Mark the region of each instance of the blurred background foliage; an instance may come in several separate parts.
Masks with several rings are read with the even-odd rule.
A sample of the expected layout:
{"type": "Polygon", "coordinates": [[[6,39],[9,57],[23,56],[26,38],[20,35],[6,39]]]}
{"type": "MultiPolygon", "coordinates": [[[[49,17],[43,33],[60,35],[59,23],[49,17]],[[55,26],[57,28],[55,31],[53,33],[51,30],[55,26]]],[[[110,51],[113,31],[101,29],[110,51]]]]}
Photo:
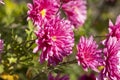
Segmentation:
{"type": "MultiPolygon", "coordinates": [[[[89,71],[88,73],[84,72],[80,65],[79,67],[75,59],[76,52],[76,48],[74,46],[73,50],[73,54],[68,57],[65,58],[64,61],[55,67],[51,66],[49,67],[45,64],[48,62],[41,64],[38,62],[39,58],[40,52],[37,54],[33,54],[32,51],[35,46],[36,46],[35,41],[36,38],[34,34],[34,27],[31,21],[27,21],[27,12],[28,8],[27,7],[27,3],[32,2],[31,0],[4,0],[5,4],[5,5],[0,4],[0,38],[4,40],[4,51],[0,56],[1,61],[0,62],[0,80],[47,80],[48,73],[52,71],[56,76],[56,73],[67,74],[70,76],[70,80],[77,80],[79,76],[86,74],[88,75],[92,73],[93,74],[95,74],[96,73],[90,70],[89,71]]],[[[114,23],[116,18],[120,13],[120,0],[114,0],[116,1],[112,3],[107,0],[87,0],[88,4],[87,5],[87,13],[88,11],[86,23],[81,27],[78,29],[76,29],[74,30],[75,34],[75,43],[77,44],[80,37],[81,36],[87,36],[94,35],[95,39],[98,43],[105,38],[106,33],[107,35],[108,29],[108,22],[110,18],[114,23]]]]}

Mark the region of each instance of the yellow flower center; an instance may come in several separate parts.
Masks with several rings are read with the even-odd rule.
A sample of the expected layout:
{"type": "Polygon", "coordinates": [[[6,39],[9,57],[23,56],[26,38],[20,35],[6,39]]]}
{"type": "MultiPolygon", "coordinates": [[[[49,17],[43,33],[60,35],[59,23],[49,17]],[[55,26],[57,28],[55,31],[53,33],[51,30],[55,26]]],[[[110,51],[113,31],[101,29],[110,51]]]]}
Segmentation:
{"type": "Polygon", "coordinates": [[[56,36],[52,36],[51,39],[54,41],[56,41],[56,36]]]}
{"type": "Polygon", "coordinates": [[[100,71],[104,69],[104,66],[99,66],[98,69],[100,71]]]}
{"type": "Polygon", "coordinates": [[[46,14],[46,9],[44,9],[40,11],[40,13],[42,16],[42,18],[44,18],[46,14]]]}

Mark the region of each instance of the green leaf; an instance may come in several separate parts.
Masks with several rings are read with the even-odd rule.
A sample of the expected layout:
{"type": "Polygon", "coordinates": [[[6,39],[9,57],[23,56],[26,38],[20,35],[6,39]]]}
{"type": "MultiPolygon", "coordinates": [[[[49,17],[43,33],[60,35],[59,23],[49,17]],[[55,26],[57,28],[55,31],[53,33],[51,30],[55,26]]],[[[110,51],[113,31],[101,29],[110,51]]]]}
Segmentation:
{"type": "Polygon", "coordinates": [[[4,73],[4,67],[1,63],[0,68],[0,75],[3,71],[4,73]]]}
{"type": "Polygon", "coordinates": [[[28,29],[25,30],[27,34],[27,40],[31,40],[32,38],[32,41],[35,37],[34,30],[34,26],[31,20],[29,20],[28,23],[28,29]]]}

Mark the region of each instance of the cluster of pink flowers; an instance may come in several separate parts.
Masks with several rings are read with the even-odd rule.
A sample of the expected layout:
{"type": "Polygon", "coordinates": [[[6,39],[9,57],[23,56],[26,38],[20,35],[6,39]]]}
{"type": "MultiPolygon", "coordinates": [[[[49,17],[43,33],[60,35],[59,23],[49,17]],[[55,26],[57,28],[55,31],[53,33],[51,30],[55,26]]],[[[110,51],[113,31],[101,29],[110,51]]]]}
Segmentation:
{"type": "Polygon", "coordinates": [[[45,0],[47,1],[41,0],[43,1],[39,0],[33,0],[33,4],[28,4],[29,11],[28,12],[28,19],[32,19],[32,21],[33,21],[35,25],[37,25],[41,26],[41,24],[43,24],[53,18],[57,15],[60,16],[61,13],[62,15],[62,12],[60,12],[60,9],[62,9],[68,18],[75,27],[82,26],[84,23],[86,19],[87,14],[86,10],[87,12],[86,7],[86,0],[45,0]]]}
{"type": "MultiPolygon", "coordinates": [[[[45,61],[49,62],[48,63],[48,65],[56,65],[61,62],[62,62],[64,57],[69,55],[72,53],[72,49],[74,45],[74,34],[73,29],[83,25],[86,19],[86,13],[87,15],[86,8],[86,0],[40,0],[33,0],[33,4],[28,4],[28,9],[29,7],[28,14],[28,19],[31,19],[36,27],[37,29],[35,32],[37,38],[36,42],[37,46],[33,51],[35,53],[41,50],[40,59],[40,63],[42,63],[45,61]],[[65,17],[62,17],[63,13],[65,14],[65,17]]],[[[100,72],[100,76],[101,74],[103,76],[97,79],[102,80],[103,80],[106,78],[110,80],[119,80],[120,78],[120,16],[118,16],[116,21],[115,26],[110,20],[109,23],[109,33],[104,41],[102,41],[104,48],[102,49],[98,49],[99,47],[96,42],[96,40],[95,42],[92,35],[90,38],[81,37],[78,44],[77,45],[77,51],[76,58],[78,62],[78,65],[81,65],[85,71],[88,71],[89,68],[97,72],[100,72]],[[102,67],[101,70],[98,68],[102,67]]],[[[65,77],[60,78],[59,75],[56,77],[54,78],[50,73],[49,78],[49,80],[69,80],[67,79],[69,78],[65,77]]]]}
{"type": "Polygon", "coordinates": [[[116,20],[116,22],[114,26],[110,19],[109,24],[109,33],[106,39],[102,42],[104,46],[105,47],[103,51],[104,55],[105,59],[104,57],[105,61],[104,68],[101,73],[102,75],[101,79],[102,77],[102,79],[106,79],[106,78],[110,80],[119,80],[120,78],[120,16],[118,16],[116,20]]]}
{"type": "Polygon", "coordinates": [[[93,37],[90,37],[89,39],[82,37],[81,37],[77,46],[77,50],[78,52],[76,57],[78,61],[79,66],[80,65],[82,65],[83,69],[86,71],[87,71],[89,67],[90,68],[95,71],[98,72],[99,72],[99,67],[102,67],[100,71],[101,71],[99,77],[98,76],[97,80],[107,80],[105,79],[112,80],[119,80],[120,78],[120,15],[119,15],[116,20],[115,26],[110,19],[109,24],[109,33],[106,37],[106,39],[102,41],[103,47],[104,45],[103,49],[98,49],[97,50],[98,46],[94,40],[93,42],[93,37]]]}
{"type": "Polygon", "coordinates": [[[41,0],[33,0],[33,4],[30,4],[29,2],[28,6],[29,10],[28,11],[28,19],[31,19],[36,27],[37,29],[35,32],[36,35],[38,39],[36,41],[37,47],[32,51],[35,53],[39,51],[40,50],[42,51],[40,55],[40,63],[43,63],[44,61],[48,61],[48,65],[55,65],[62,61],[64,57],[69,55],[72,53],[72,49],[74,45],[74,33],[73,31],[74,27],[82,26],[84,23],[86,19],[86,0],[74,0],[76,1],[70,0],[45,0],[47,1],[41,0]],[[63,10],[64,12],[67,17],[67,18],[62,17],[61,15],[63,15],[63,10]],[[61,10],[62,9],[62,12],[61,10]]]}

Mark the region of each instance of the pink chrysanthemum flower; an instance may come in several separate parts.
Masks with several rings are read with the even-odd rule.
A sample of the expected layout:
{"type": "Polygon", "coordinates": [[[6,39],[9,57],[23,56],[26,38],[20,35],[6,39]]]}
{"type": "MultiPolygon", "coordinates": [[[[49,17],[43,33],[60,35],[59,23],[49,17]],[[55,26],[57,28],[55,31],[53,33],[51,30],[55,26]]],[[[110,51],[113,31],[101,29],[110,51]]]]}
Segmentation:
{"type": "Polygon", "coordinates": [[[114,26],[113,24],[110,19],[109,23],[109,32],[108,36],[117,37],[117,39],[120,39],[120,15],[119,15],[116,20],[116,22],[114,26]]]}
{"type": "Polygon", "coordinates": [[[0,39],[0,53],[2,53],[4,45],[3,44],[3,40],[0,39]]]}
{"type": "Polygon", "coordinates": [[[56,12],[57,13],[59,8],[56,0],[33,0],[33,4],[28,4],[29,11],[28,12],[28,19],[32,19],[35,25],[37,25],[41,26],[43,23],[52,18],[55,17],[56,12]]]}
{"type": "Polygon", "coordinates": [[[68,75],[65,75],[61,77],[58,73],[56,77],[55,77],[50,73],[49,72],[48,80],[70,80],[68,75]]]}
{"type": "Polygon", "coordinates": [[[33,52],[36,52],[40,50],[41,48],[42,52],[40,56],[40,61],[41,63],[46,60],[47,62],[48,60],[48,64],[56,65],[57,64],[63,60],[63,57],[68,55],[72,53],[72,48],[74,45],[74,38],[73,27],[70,23],[70,22],[65,20],[61,20],[57,18],[53,19],[48,23],[45,24],[43,28],[39,29],[36,33],[36,34],[38,38],[36,41],[37,45],[38,45],[34,50],[33,52]]]}
{"type": "Polygon", "coordinates": [[[80,38],[79,43],[77,46],[77,50],[78,52],[76,57],[78,61],[78,64],[81,65],[82,65],[83,69],[86,71],[88,71],[88,68],[90,68],[95,71],[99,72],[98,67],[101,66],[103,61],[101,55],[101,50],[97,50],[98,46],[95,41],[94,42],[92,35],[89,39],[82,37],[80,38]]]}
{"type": "Polygon", "coordinates": [[[72,0],[68,2],[63,4],[62,7],[62,8],[70,21],[71,21],[74,26],[75,24],[76,29],[78,26],[82,26],[84,23],[86,19],[87,14],[86,5],[86,0],[73,0],[72,2],[72,0]]]}
{"type": "Polygon", "coordinates": [[[109,79],[107,80],[120,80],[120,38],[119,40],[115,37],[110,37],[105,41],[104,45],[105,45],[104,53],[105,57],[105,67],[103,71],[103,75],[104,74],[106,75],[102,77],[105,78],[105,77],[109,79]]]}

